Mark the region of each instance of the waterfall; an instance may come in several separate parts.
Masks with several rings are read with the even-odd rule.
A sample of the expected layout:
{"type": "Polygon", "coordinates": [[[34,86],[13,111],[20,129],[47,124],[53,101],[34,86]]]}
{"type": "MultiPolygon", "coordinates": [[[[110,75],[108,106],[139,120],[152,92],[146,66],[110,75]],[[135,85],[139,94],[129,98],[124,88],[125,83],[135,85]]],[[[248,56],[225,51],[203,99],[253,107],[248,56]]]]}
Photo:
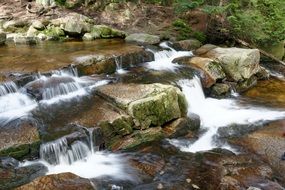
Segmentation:
{"type": "Polygon", "coordinates": [[[18,88],[16,84],[12,81],[8,81],[10,82],[5,82],[1,84],[0,85],[0,96],[7,95],[5,94],[13,93],[17,92],[18,88]]]}
{"type": "Polygon", "coordinates": [[[161,70],[174,71],[180,66],[177,64],[172,63],[172,61],[176,58],[186,56],[193,56],[192,52],[190,51],[177,51],[169,46],[168,43],[169,42],[162,42],[160,45],[161,49],[162,48],[164,49],[160,51],[154,51],[150,49],[146,49],[149,51],[153,53],[154,55],[154,61],[146,63],[146,67],[153,70],[161,70]]]}
{"type": "Polygon", "coordinates": [[[80,90],[82,87],[76,82],[72,82],[68,83],[61,83],[53,87],[47,88],[46,87],[43,91],[43,95],[42,95],[44,100],[48,100],[58,96],[66,95],[73,92],[80,90]]]}
{"type": "MultiPolygon", "coordinates": [[[[233,124],[248,124],[267,121],[280,119],[285,117],[285,111],[276,111],[263,108],[260,107],[246,106],[239,105],[237,101],[233,99],[222,99],[206,98],[204,94],[200,80],[198,77],[194,77],[191,81],[187,79],[178,81],[178,85],[182,88],[183,93],[184,93],[189,106],[188,109],[188,113],[194,113],[199,115],[201,120],[201,126],[208,131],[203,135],[195,142],[188,146],[179,145],[180,149],[183,151],[195,152],[209,150],[218,146],[213,141],[213,137],[216,133],[219,127],[224,127],[233,124]]],[[[175,146],[178,144],[174,142],[175,146]]]]}
{"type": "Polygon", "coordinates": [[[21,164],[21,166],[25,166],[30,165],[37,163],[41,163],[45,165],[48,169],[48,174],[56,174],[60,173],[69,172],[73,173],[84,178],[94,178],[102,176],[109,176],[116,179],[125,180],[133,180],[133,176],[128,173],[125,169],[127,167],[126,158],[123,157],[123,155],[110,153],[101,151],[95,151],[93,141],[93,129],[87,129],[88,132],[86,141],[81,141],[77,140],[69,144],[68,139],[64,137],[41,145],[40,150],[40,159],[33,161],[27,161],[21,164]]]}
{"type": "Polygon", "coordinates": [[[123,60],[122,62],[123,57],[121,56],[113,58],[115,59],[116,69],[116,73],[120,74],[124,74],[128,72],[124,69],[123,68],[123,64],[122,66],[123,60]]]}

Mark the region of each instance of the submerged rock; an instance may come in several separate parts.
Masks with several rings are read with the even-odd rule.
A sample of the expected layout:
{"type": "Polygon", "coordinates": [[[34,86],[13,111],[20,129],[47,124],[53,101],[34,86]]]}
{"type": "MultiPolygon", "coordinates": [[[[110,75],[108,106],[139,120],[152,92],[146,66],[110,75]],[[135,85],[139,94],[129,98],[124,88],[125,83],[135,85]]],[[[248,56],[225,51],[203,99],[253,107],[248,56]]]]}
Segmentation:
{"type": "Polygon", "coordinates": [[[74,174],[70,173],[63,173],[59,174],[56,174],[40,177],[27,184],[20,187],[16,188],[16,190],[34,190],[38,189],[53,190],[55,189],[60,190],[67,190],[65,189],[74,190],[81,189],[88,190],[92,190],[94,189],[92,185],[88,179],[82,178],[74,174]]]}
{"type": "Polygon", "coordinates": [[[21,159],[28,156],[31,157],[37,155],[39,149],[40,141],[39,133],[37,127],[36,123],[32,121],[18,119],[18,120],[11,122],[8,124],[0,128],[0,156],[9,156],[13,157],[17,159],[21,159]]]}
{"type": "Polygon", "coordinates": [[[98,88],[97,94],[106,99],[112,102],[122,109],[126,111],[133,119],[135,123],[136,128],[141,129],[145,129],[152,125],[154,126],[161,125],[167,122],[177,118],[185,116],[186,112],[187,104],[184,96],[181,91],[177,88],[170,85],[154,84],[145,85],[139,84],[115,84],[117,85],[110,84],[98,88]]]}
{"type": "Polygon", "coordinates": [[[124,39],[128,42],[135,42],[139,44],[150,45],[154,45],[159,43],[160,41],[160,40],[159,36],[151,35],[143,33],[133,33],[135,34],[131,34],[124,39]]]}

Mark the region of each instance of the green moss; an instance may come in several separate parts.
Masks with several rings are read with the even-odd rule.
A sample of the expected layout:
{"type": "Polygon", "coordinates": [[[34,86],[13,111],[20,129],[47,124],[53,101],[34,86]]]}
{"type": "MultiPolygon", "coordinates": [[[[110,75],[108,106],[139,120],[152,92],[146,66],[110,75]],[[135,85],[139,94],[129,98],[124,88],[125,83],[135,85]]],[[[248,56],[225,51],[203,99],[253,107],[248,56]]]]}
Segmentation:
{"type": "Polygon", "coordinates": [[[132,119],[129,117],[123,117],[125,116],[121,117],[112,122],[113,129],[120,135],[124,136],[132,133],[133,131],[133,127],[134,125],[132,119]]]}

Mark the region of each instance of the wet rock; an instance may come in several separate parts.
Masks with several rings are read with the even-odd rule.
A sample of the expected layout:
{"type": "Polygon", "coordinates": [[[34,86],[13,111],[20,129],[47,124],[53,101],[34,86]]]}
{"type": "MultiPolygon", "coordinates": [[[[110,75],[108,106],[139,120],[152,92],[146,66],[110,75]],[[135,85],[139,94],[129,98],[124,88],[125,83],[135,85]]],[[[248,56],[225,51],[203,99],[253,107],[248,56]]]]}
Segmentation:
{"type": "Polygon", "coordinates": [[[218,46],[211,44],[207,44],[203,45],[203,46],[199,48],[194,51],[194,54],[198,56],[202,55],[208,52],[213,49],[217,48],[218,46]]]}
{"type": "Polygon", "coordinates": [[[257,84],[257,77],[255,76],[250,77],[252,78],[247,79],[244,81],[237,84],[236,89],[238,92],[244,92],[251,88],[257,84]]]}
{"type": "Polygon", "coordinates": [[[132,65],[136,65],[142,63],[154,60],[153,54],[150,52],[146,51],[142,48],[137,46],[127,46],[127,47],[120,49],[122,50],[113,55],[93,55],[82,57],[81,58],[76,60],[76,64],[78,69],[78,71],[81,75],[100,74],[104,73],[109,74],[114,73],[116,70],[116,62],[122,65],[122,67],[128,67],[132,65]]]}
{"type": "Polygon", "coordinates": [[[178,50],[188,51],[192,51],[197,49],[201,47],[202,45],[203,44],[199,41],[195,39],[191,39],[187,40],[184,40],[176,42],[173,43],[173,47],[178,50]]]}
{"type": "Polygon", "coordinates": [[[159,36],[151,35],[143,33],[136,33],[128,35],[125,39],[127,42],[135,42],[139,44],[150,45],[154,45],[159,43],[160,41],[160,40],[159,36]]]}
{"type": "Polygon", "coordinates": [[[226,96],[230,93],[230,86],[227,84],[219,83],[214,84],[211,88],[211,96],[214,97],[218,98],[226,96]]]}
{"type": "Polygon", "coordinates": [[[284,153],[285,147],[285,143],[283,134],[285,130],[280,126],[284,126],[285,122],[284,120],[280,120],[282,121],[276,121],[261,129],[248,135],[238,142],[237,143],[253,151],[266,160],[279,175],[283,182],[285,181],[285,177],[283,173],[285,169],[285,163],[284,161],[280,159],[284,153]]]}
{"type": "Polygon", "coordinates": [[[199,49],[195,52],[199,52],[200,56],[210,58],[218,62],[219,62],[227,76],[228,79],[238,82],[243,81],[250,78],[257,73],[260,69],[259,65],[260,57],[260,53],[257,49],[253,49],[231,48],[222,48],[218,47],[214,48],[213,47],[207,48],[209,47],[206,48],[202,46],[200,51],[199,49]]]}
{"type": "Polygon", "coordinates": [[[8,157],[1,157],[0,160],[0,189],[12,189],[19,186],[29,182],[38,177],[43,175],[47,172],[47,168],[44,165],[40,164],[36,164],[23,167],[19,167],[19,162],[16,160],[12,158],[8,157]]]}
{"type": "Polygon", "coordinates": [[[194,114],[189,117],[185,118],[179,118],[167,124],[163,127],[163,131],[164,131],[166,137],[171,138],[175,138],[183,136],[187,134],[192,131],[198,130],[200,126],[200,119],[198,115],[194,114]]]}
{"type": "Polygon", "coordinates": [[[164,138],[164,135],[161,127],[154,127],[144,130],[136,130],[133,134],[126,136],[123,138],[114,138],[111,142],[107,142],[107,147],[111,149],[112,150],[127,150],[135,148],[142,145],[156,141],[158,141],[164,138]]]}
{"type": "Polygon", "coordinates": [[[108,100],[127,112],[134,120],[135,124],[138,129],[146,129],[151,125],[158,126],[163,124],[174,119],[184,116],[186,113],[187,104],[184,96],[181,91],[177,88],[169,85],[155,84],[144,85],[142,84],[115,84],[117,85],[110,84],[98,88],[97,93],[100,96],[108,100]]]}
{"type": "Polygon", "coordinates": [[[93,190],[92,183],[91,185],[90,180],[82,178],[71,173],[63,173],[59,174],[49,175],[41,177],[40,177],[27,184],[20,187],[16,188],[16,190],[34,190],[39,189],[52,190],[56,189],[60,190],[64,190],[68,189],[73,190],[81,189],[88,190],[93,190]]]}
{"type": "Polygon", "coordinates": [[[4,45],[6,41],[6,33],[0,31],[0,45],[4,45]]]}
{"type": "Polygon", "coordinates": [[[260,69],[256,74],[257,79],[260,80],[265,80],[269,79],[270,75],[268,71],[263,67],[261,65],[260,69]]]}
{"type": "Polygon", "coordinates": [[[48,37],[44,34],[41,33],[37,35],[37,38],[42,41],[46,40],[47,38],[48,37]]]}
{"type": "Polygon", "coordinates": [[[26,36],[25,34],[17,33],[12,33],[14,34],[9,34],[7,37],[8,40],[12,41],[16,44],[22,44],[33,45],[37,43],[36,39],[33,35],[32,37],[30,36],[26,36]]]}
{"type": "Polygon", "coordinates": [[[220,137],[224,138],[235,137],[240,137],[244,135],[257,130],[263,127],[265,125],[259,124],[249,124],[241,125],[233,124],[225,127],[221,127],[218,129],[218,133],[220,137]]]}
{"type": "Polygon", "coordinates": [[[38,32],[39,31],[32,26],[30,26],[28,30],[26,35],[29,37],[33,37],[37,36],[38,32]]]}
{"type": "Polygon", "coordinates": [[[64,32],[60,27],[49,25],[45,30],[41,31],[40,35],[41,34],[47,35],[46,36],[47,38],[45,39],[50,40],[58,40],[64,37],[65,37],[65,33],[64,32]]]}
{"type": "Polygon", "coordinates": [[[90,33],[85,33],[82,38],[83,40],[90,41],[95,39],[95,37],[90,33]]]}
{"type": "Polygon", "coordinates": [[[0,129],[0,156],[9,156],[13,157],[17,159],[21,159],[25,157],[30,156],[28,157],[36,156],[38,152],[40,141],[39,133],[37,128],[37,124],[33,121],[25,120],[18,119],[18,120],[13,121],[4,126],[3,125],[0,129]]]}
{"type": "Polygon", "coordinates": [[[216,83],[217,80],[221,80],[225,78],[227,76],[226,75],[223,70],[223,69],[220,64],[212,59],[199,57],[195,57],[189,58],[186,57],[184,58],[173,60],[176,62],[194,67],[195,68],[199,68],[197,69],[202,70],[202,74],[201,75],[203,86],[207,88],[211,87],[212,85],[216,83]]]}

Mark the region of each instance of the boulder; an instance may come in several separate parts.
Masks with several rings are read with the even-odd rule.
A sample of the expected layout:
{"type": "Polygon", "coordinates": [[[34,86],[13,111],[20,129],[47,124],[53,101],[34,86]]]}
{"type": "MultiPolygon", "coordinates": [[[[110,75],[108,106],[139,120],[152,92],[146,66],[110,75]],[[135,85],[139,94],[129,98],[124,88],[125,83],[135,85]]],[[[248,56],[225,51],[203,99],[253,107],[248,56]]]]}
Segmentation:
{"type": "Polygon", "coordinates": [[[0,45],[4,45],[6,41],[6,33],[2,32],[0,32],[0,45]]]}
{"type": "Polygon", "coordinates": [[[133,119],[135,123],[136,128],[141,129],[145,129],[152,125],[157,126],[161,125],[167,122],[172,120],[186,115],[187,103],[183,94],[179,89],[175,87],[170,85],[154,84],[110,84],[98,88],[97,93],[101,97],[106,99],[117,105],[119,107],[127,112],[133,119]]]}
{"type": "Polygon", "coordinates": [[[38,36],[36,35],[40,32],[32,26],[30,26],[28,30],[26,35],[28,36],[26,37],[33,37],[38,36]]]}
{"type": "Polygon", "coordinates": [[[14,121],[0,128],[0,156],[9,156],[13,157],[17,159],[21,159],[27,156],[33,156],[37,155],[40,143],[40,139],[38,130],[35,122],[27,120],[19,120],[21,119],[14,121]]]}
{"type": "Polygon", "coordinates": [[[218,83],[214,84],[211,88],[211,96],[214,97],[218,98],[223,97],[228,95],[230,91],[230,86],[227,84],[221,83],[218,83]]]}
{"type": "Polygon", "coordinates": [[[100,38],[125,38],[126,34],[125,32],[115,29],[112,28],[105,25],[94,25],[91,29],[91,35],[92,35],[94,39],[102,37],[100,38]]]}
{"type": "Polygon", "coordinates": [[[47,172],[47,168],[43,165],[39,163],[22,167],[18,161],[10,157],[1,157],[0,160],[0,189],[12,189],[19,186],[29,182],[38,177],[43,175],[47,172]]]}
{"type": "Polygon", "coordinates": [[[93,23],[93,20],[83,15],[76,13],[70,13],[64,17],[59,18],[57,19],[51,20],[51,24],[55,26],[59,27],[67,34],[73,36],[79,36],[85,34],[83,33],[89,32],[91,31],[91,27],[93,23]]]}
{"type": "Polygon", "coordinates": [[[54,26],[50,25],[44,30],[40,32],[42,33],[39,34],[44,34],[47,38],[47,40],[58,40],[66,36],[65,35],[65,34],[63,30],[59,27],[54,26]]]}
{"type": "Polygon", "coordinates": [[[18,190],[35,190],[39,189],[52,190],[56,189],[59,190],[67,190],[65,189],[74,190],[81,189],[88,190],[92,190],[94,189],[89,179],[85,179],[71,173],[62,173],[60,174],[56,174],[40,177],[29,183],[19,187],[15,189],[18,190]]]}
{"type": "Polygon", "coordinates": [[[188,65],[194,68],[198,68],[198,72],[203,72],[199,75],[201,75],[202,83],[204,87],[208,88],[215,84],[217,80],[221,80],[225,78],[227,76],[226,75],[223,70],[223,69],[219,63],[214,60],[209,58],[197,57],[187,57],[183,58],[179,58],[174,60],[173,62],[179,62],[177,63],[188,65]]]}
{"type": "Polygon", "coordinates": [[[202,47],[195,52],[199,52],[200,56],[212,59],[216,61],[217,62],[219,62],[227,76],[228,79],[236,82],[243,81],[250,78],[257,73],[260,69],[259,63],[260,59],[260,53],[258,49],[254,49],[232,48],[223,48],[207,45],[207,47],[202,47]]]}
{"type": "Polygon", "coordinates": [[[36,20],[32,22],[32,27],[38,30],[44,30],[45,28],[44,24],[40,21],[38,20],[36,20]]]}
{"type": "Polygon", "coordinates": [[[55,6],[56,4],[55,0],[36,0],[36,3],[45,7],[51,6],[55,6]]]}
{"type": "Polygon", "coordinates": [[[25,34],[19,33],[11,33],[13,34],[8,34],[7,37],[7,41],[11,41],[15,43],[16,44],[20,44],[33,45],[37,43],[37,41],[35,37],[33,36],[26,36],[25,34]]]}
{"type": "Polygon", "coordinates": [[[143,33],[135,33],[131,34],[125,38],[126,42],[134,42],[139,44],[150,45],[154,45],[159,43],[160,41],[160,40],[159,36],[151,35],[143,33]]]}
{"type": "Polygon", "coordinates": [[[11,32],[24,32],[28,27],[30,23],[29,21],[21,19],[17,20],[13,20],[7,21],[3,24],[3,27],[4,31],[11,32]],[[19,31],[20,30],[22,31],[19,31]]]}
{"type": "Polygon", "coordinates": [[[188,51],[192,51],[197,49],[201,47],[202,45],[202,43],[198,40],[194,39],[190,39],[188,40],[184,40],[176,42],[173,43],[173,47],[178,50],[188,51]]]}

